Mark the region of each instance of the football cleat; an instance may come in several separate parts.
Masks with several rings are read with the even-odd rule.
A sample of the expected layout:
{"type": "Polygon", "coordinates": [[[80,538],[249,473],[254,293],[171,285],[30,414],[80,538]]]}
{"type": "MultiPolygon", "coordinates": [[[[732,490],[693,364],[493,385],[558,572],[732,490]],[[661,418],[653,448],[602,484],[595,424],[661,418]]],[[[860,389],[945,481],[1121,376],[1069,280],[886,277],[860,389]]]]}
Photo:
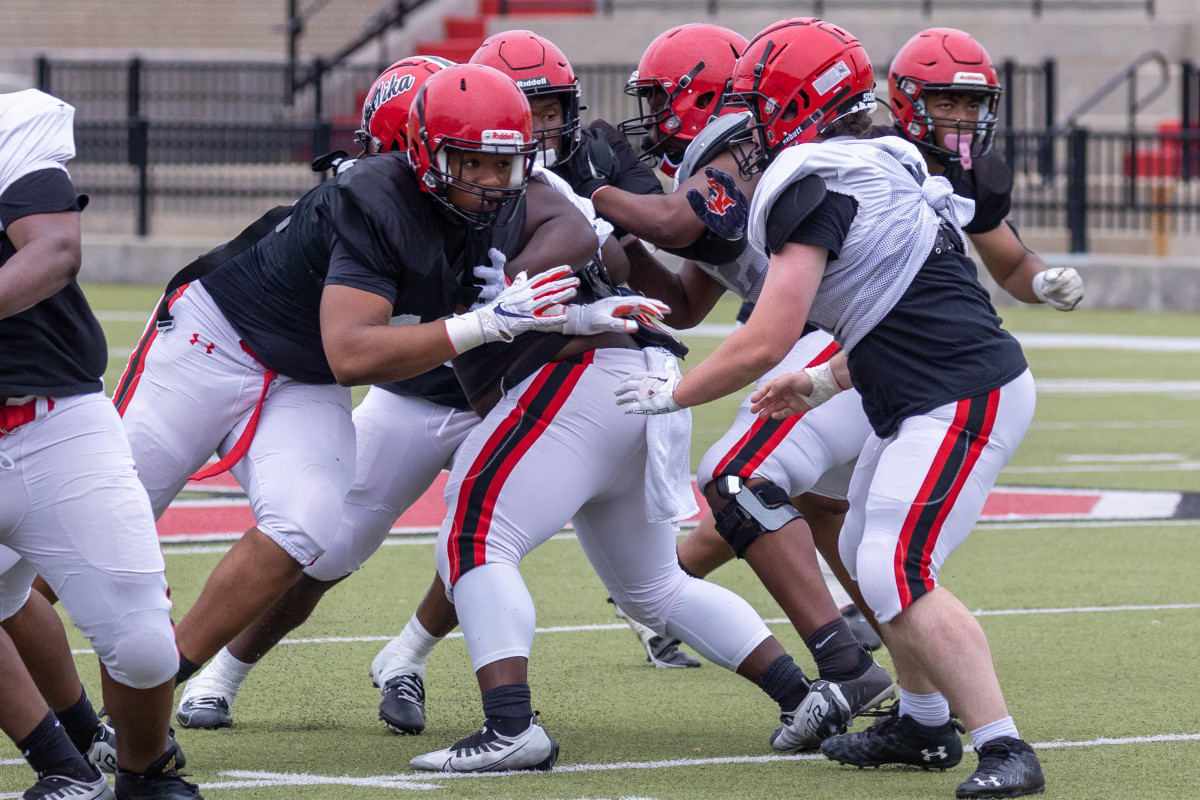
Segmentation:
{"type": "Polygon", "coordinates": [[[840,610],[841,616],[845,619],[857,641],[868,651],[873,652],[884,646],[882,640],[860,609],[855,604],[849,604],[840,610]]]}
{"type": "Polygon", "coordinates": [[[198,786],[183,779],[178,771],[179,763],[179,754],[178,745],[172,740],[166,753],[148,767],[145,773],[133,773],[118,769],[114,788],[116,800],[203,800],[198,786]]]}
{"type": "Polygon", "coordinates": [[[103,773],[115,774],[117,767],[116,743],[114,729],[102,722],[97,726],[87,751],[83,755],[85,759],[103,773]]]}
{"type": "Polygon", "coordinates": [[[898,712],[898,704],[893,704],[886,715],[874,726],[865,730],[825,740],[819,748],[829,760],[861,768],[889,764],[903,764],[927,769],[944,770],[958,765],[962,759],[961,726],[949,720],[942,726],[930,727],[919,724],[907,715],[901,716],[898,712]]]}
{"type": "Polygon", "coordinates": [[[648,627],[627,616],[611,597],[607,600],[614,605],[616,616],[627,623],[647,653],[647,662],[652,664],[655,668],[699,668],[702,662],[679,648],[682,642],[678,639],[661,636],[648,627]]]}
{"type": "Polygon", "coordinates": [[[422,677],[415,672],[397,675],[386,682],[382,688],[382,695],[379,707],[379,719],[393,732],[402,735],[412,735],[419,734],[425,729],[425,695],[422,677]]]}
{"type": "Polygon", "coordinates": [[[873,663],[863,674],[851,680],[836,682],[821,679],[813,682],[808,692],[793,712],[781,714],[781,726],[771,735],[771,744],[774,749],[784,752],[797,752],[816,749],[825,739],[845,732],[853,718],[877,707],[894,696],[895,691],[890,674],[877,663],[873,663]]]}
{"type": "Polygon", "coordinates": [[[232,719],[229,701],[225,697],[217,695],[204,695],[188,697],[185,690],[185,696],[181,701],[176,713],[176,719],[183,728],[216,729],[232,727],[232,719]]]}
{"type": "Polygon", "coordinates": [[[61,774],[47,772],[39,774],[36,783],[21,795],[21,800],[112,800],[113,793],[105,776],[99,772],[95,772],[92,779],[81,779],[61,774]]]}
{"type": "Polygon", "coordinates": [[[1045,788],[1045,782],[1038,757],[1032,747],[1022,740],[1010,737],[1001,737],[977,749],[979,764],[975,772],[956,789],[956,798],[1010,798],[1042,793],[1045,788]]]}
{"type": "Polygon", "coordinates": [[[516,736],[504,736],[494,731],[489,720],[480,731],[444,749],[418,756],[410,761],[410,767],[414,769],[441,772],[499,772],[519,770],[546,771],[551,770],[558,758],[559,746],[538,722],[536,714],[530,718],[529,727],[516,736]]]}

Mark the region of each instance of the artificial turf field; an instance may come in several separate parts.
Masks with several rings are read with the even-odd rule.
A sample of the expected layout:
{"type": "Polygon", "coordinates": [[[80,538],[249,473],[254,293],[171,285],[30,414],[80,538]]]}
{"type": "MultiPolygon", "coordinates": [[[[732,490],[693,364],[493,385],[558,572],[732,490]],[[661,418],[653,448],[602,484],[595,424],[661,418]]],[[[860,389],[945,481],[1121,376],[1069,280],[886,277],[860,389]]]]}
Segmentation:
{"type": "MultiPolygon", "coordinates": [[[[576,542],[568,534],[546,543],[525,560],[523,572],[538,607],[538,633],[530,666],[535,708],[563,751],[552,774],[493,776],[434,776],[409,772],[408,759],[469,734],[482,722],[478,694],[462,639],[449,638],[432,655],[427,672],[428,726],[422,737],[394,737],[376,721],[378,694],[365,674],[373,654],[407,621],[434,573],[431,537],[392,539],[357,575],[329,594],[310,620],[251,673],[235,703],[233,730],[179,732],[191,773],[209,798],[373,798],[421,791],[443,798],[947,798],[973,768],[973,755],[947,774],[893,769],[859,771],[809,756],[779,756],[766,743],[778,710],[755,686],[710,664],[695,670],[652,670],[628,629],[615,619],[576,542]]],[[[1195,689],[1200,673],[1200,520],[996,522],[982,524],[943,569],[941,581],[980,614],[1012,712],[1024,737],[1038,746],[1048,781],[1047,798],[1200,798],[1200,706],[1195,689]]],[[[1014,332],[1076,335],[1032,338],[1026,352],[1040,385],[1036,422],[1000,483],[1004,485],[1199,492],[1200,481],[1200,317],[1175,314],[1005,308],[1000,311],[1014,332]],[[1128,337],[1169,337],[1156,343],[1128,337]]],[[[105,324],[113,354],[106,383],[112,387],[155,299],[155,289],[95,286],[87,291],[105,324]]],[[[168,546],[166,560],[177,620],[186,612],[225,545],[168,546]]],[[[745,564],[732,563],[711,576],[749,599],[806,671],[813,672],[806,650],[745,564]]],[[[739,397],[696,411],[692,465],[725,428],[739,397]]],[[[15,797],[33,781],[8,741],[0,743],[0,798],[15,797]]],[[[100,694],[95,658],[83,651],[76,662],[93,698],[100,694]]],[[[714,337],[688,336],[694,364],[716,344],[714,337]]],[[[724,302],[714,320],[730,322],[736,306],[724,302]]],[[[68,624],[73,646],[86,650],[88,644],[68,624]]]]}

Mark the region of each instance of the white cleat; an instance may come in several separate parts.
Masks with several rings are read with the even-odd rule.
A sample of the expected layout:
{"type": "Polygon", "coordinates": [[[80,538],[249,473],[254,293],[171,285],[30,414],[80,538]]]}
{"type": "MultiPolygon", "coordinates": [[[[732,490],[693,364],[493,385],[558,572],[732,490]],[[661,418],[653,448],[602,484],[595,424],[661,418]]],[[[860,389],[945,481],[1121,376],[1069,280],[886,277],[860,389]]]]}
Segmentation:
{"type": "Polygon", "coordinates": [[[505,736],[495,733],[486,722],[480,731],[444,749],[420,755],[410,761],[412,769],[440,772],[502,772],[520,770],[549,771],[557,761],[559,746],[538,722],[535,714],[526,730],[515,736],[505,736]]]}

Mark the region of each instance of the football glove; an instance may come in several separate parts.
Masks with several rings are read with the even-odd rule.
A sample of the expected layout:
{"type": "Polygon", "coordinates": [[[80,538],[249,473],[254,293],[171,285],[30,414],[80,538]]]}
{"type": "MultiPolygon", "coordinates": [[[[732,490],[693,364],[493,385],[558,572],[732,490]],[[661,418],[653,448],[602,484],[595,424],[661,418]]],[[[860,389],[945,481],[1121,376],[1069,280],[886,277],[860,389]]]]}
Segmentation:
{"type": "Polygon", "coordinates": [[[1040,301],[1060,311],[1072,311],[1083,298],[1084,290],[1082,278],[1073,267],[1058,267],[1041,271],[1034,276],[1032,282],[1032,290],[1040,301]]]}
{"type": "Polygon", "coordinates": [[[682,410],[672,397],[680,379],[679,373],[665,370],[636,373],[620,384],[614,393],[617,405],[628,405],[624,413],[652,415],[667,413],[682,410]]]}
{"type": "Polygon", "coordinates": [[[620,171],[620,166],[615,152],[611,144],[596,131],[589,129],[581,131],[578,149],[566,162],[560,174],[571,186],[575,193],[583,197],[590,198],[595,191],[605,186],[613,184],[620,171]]]}
{"type": "Polygon", "coordinates": [[[560,331],[566,320],[566,314],[561,305],[574,297],[579,283],[569,266],[564,265],[539,274],[530,279],[523,271],[489,303],[478,309],[445,319],[447,335],[457,354],[489,342],[510,341],[520,334],[529,331],[560,331]]]}
{"type": "Polygon", "coordinates": [[[507,260],[505,254],[497,248],[490,248],[488,254],[491,264],[476,266],[473,271],[474,277],[482,282],[478,298],[469,310],[475,310],[495,300],[503,289],[510,284],[505,274],[504,269],[507,260]]]}
{"type": "Polygon", "coordinates": [[[638,329],[638,323],[630,317],[645,316],[660,320],[670,313],[669,307],[659,301],[642,297],[618,295],[601,299],[587,305],[571,305],[566,307],[566,321],[561,332],[570,335],[586,335],[608,332],[635,333],[638,329]]]}
{"type": "Polygon", "coordinates": [[[697,217],[717,236],[732,241],[741,240],[745,235],[749,211],[749,202],[732,176],[711,167],[706,167],[705,172],[708,184],[707,197],[702,196],[698,190],[692,189],[687,192],[686,198],[697,217]]]}

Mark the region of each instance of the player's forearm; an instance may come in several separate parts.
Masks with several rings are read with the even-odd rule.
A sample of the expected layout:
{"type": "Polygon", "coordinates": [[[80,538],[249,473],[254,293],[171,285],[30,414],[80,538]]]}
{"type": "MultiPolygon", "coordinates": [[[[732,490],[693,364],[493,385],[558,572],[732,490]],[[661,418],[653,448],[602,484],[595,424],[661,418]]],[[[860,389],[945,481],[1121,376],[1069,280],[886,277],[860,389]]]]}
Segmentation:
{"type": "Polygon", "coordinates": [[[1025,303],[1035,304],[1040,302],[1032,288],[1033,276],[1046,269],[1046,265],[1038,255],[1030,251],[1026,251],[1024,256],[1001,283],[1001,287],[1014,298],[1025,303]]]}
{"type": "Polygon", "coordinates": [[[69,241],[53,241],[38,240],[24,246],[4,264],[4,269],[0,271],[0,320],[32,307],[43,300],[57,293],[74,281],[80,268],[80,253],[77,242],[73,247],[69,241]]]}
{"type": "Polygon", "coordinates": [[[360,326],[351,331],[346,331],[324,336],[326,355],[337,382],[344,386],[367,385],[408,379],[428,371],[451,359],[457,354],[446,332],[446,322],[439,321],[427,324],[394,326],[380,325],[360,326]]]}
{"type": "Polygon", "coordinates": [[[630,287],[648,297],[659,299],[673,310],[665,319],[666,324],[677,329],[692,327],[697,323],[692,321],[689,300],[679,276],[664,265],[644,248],[640,242],[636,242],[625,249],[630,265],[628,283],[630,287]]]}
{"type": "Polygon", "coordinates": [[[594,230],[582,214],[576,212],[573,216],[565,215],[548,220],[537,228],[517,256],[506,263],[505,272],[510,280],[523,271],[532,276],[551,268],[566,264],[577,270],[587,264],[596,254],[600,247],[598,238],[594,230]]]}
{"type": "Polygon", "coordinates": [[[768,337],[757,337],[747,326],[735,331],[706,359],[686,374],[675,391],[674,400],[683,408],[707,403],[738,391],[753,383],[785,357],[789,349],[786,344],[768,337]]]}
{"type": "Polygon", "coordinates": [[[638,195],[607,185],[593,194],[592,200],[598,214],[619,227],[659,247],[686,247],[705,233],[705,226],[693,213],[685,197],[674,194],[662,195],[638,195]]]}

